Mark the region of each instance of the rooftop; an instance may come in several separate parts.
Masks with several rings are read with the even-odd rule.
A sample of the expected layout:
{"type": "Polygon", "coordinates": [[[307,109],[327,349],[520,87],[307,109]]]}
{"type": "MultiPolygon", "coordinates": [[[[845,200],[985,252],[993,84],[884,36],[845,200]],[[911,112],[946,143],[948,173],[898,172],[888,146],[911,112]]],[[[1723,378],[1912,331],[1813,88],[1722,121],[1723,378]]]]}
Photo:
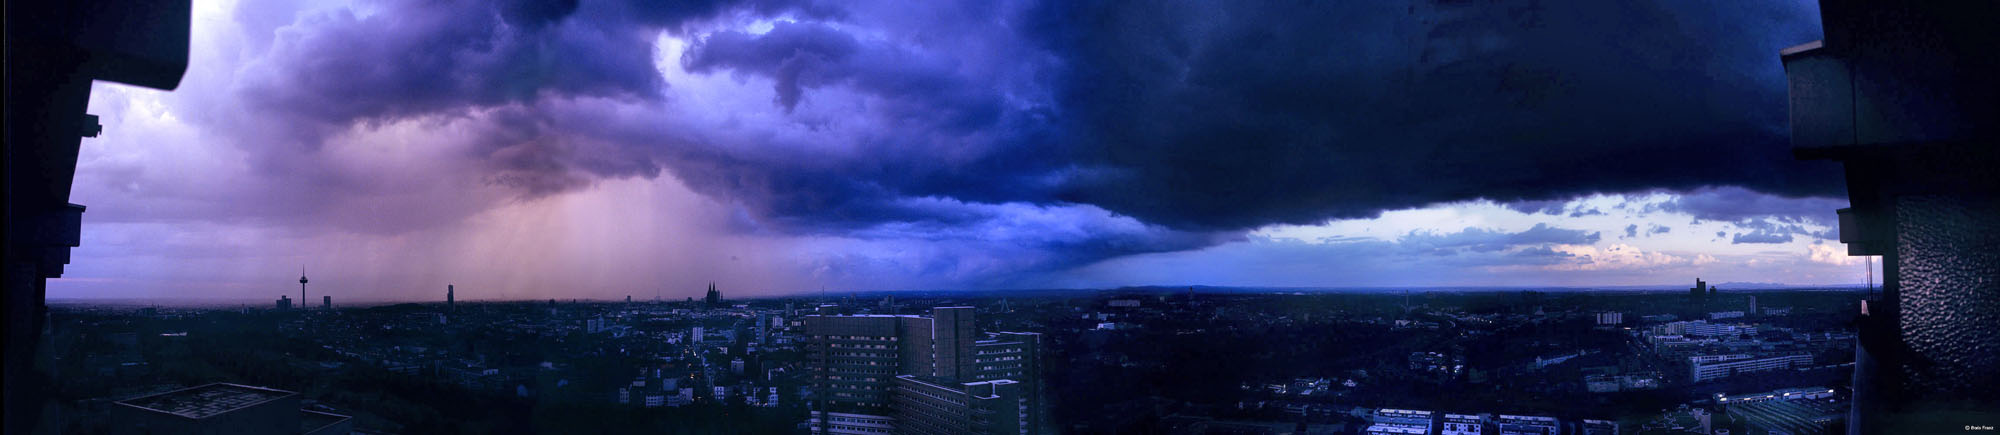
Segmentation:
{"type": "Polygon", "coordinates": [[[343,415],[307,410],[300,410],[301,433],[310,433],[314,431],[329,427],[351,418],[343,415]]]}
{"type": "Polygon", "coordinates": [[[202,419],[297,394],[287,391],[225,383],[215,383],[119,401],[120,404],[192,419],[202,419]]]}

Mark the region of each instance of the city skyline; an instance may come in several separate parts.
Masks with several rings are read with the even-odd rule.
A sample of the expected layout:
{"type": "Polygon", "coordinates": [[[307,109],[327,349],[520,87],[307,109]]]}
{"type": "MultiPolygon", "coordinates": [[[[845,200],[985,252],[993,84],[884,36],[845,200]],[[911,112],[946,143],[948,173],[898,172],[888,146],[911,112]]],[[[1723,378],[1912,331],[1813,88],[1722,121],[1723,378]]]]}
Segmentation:
{"type": "Polygon", "coordinates": [[[1064,9],[1065,5],[940,3],[907,13],[890,4],[718,6],[651,13],[617,2],[585,2],[569,10],[507,10],[486,4],[218,2],[195,5],[190,70],[172,93],[101,83],[94,85],[90,111],[101,116],[105,134],[84,141],[72,201],[91,206],[68,273],[48,283],[50,298],[220,298],[269,300],[301,263],[314,272],[313,291],[347,301],[436,299],[436,286],[455,282],[482,299],[612,299],[661,291],[665,298],[697,297],[710,280],[741,297],[838,291],[1185,286],[1355,287],[1673,285],[1699,276],[1714,281],[1858,286],[1867,273],[1833,238],[1833,210],[1844,207],[1833,163],[1793,161],[1784,139],[1784,76],[1770,52],[1820,36],[1812,2],[1769,4],[1584,5],[1522,22],[1452,27],[1437,23],[1467,11],[1329,4],[1291,19],[1241,5],[1233,21],[1199,29],[1178,11],[1064,9]],[[1319,76],[1394,87],[1411,99],[1329,84],[1298,101],[1267,92],[1319,76]],[[1125,36],[1155,19],[1204,49],[1177,54],[1125,36]],[[1604,28],[1586,17],[1634,13],[1685,27],[1604,28]],[[1170,82],[1143,66],[1164,61],[1228,80],[1170,82]],[[1490,72],[1529,74],[1570,88],[1509,89],[1490,72]],[[1229,49],[1260,25],[1288,32],[1262,50],[1229,49]],[[1312,20],[1380,27],[1346,36],[1310,33],[1312,20]],[[1223,125],[1176,108],[1208,102],[1236,113],[1223,125]],[[1134,95],[1105,95],[1091,90],[1117,82],[1140,83],[1134,95]],[[1620,41],[1592,46],[1556,42],[1614,35],[1620,41]],[[1621,103],[1635,97],[1660,102],[1640,114],[1621,103]],[[1209,101],[1203,89],[1245,96],[1246,101],[1209,101]],[[1346,57],[1293,46],[1327,41],[1346,57]],[[390,55],[418,49],[441,57],[415,60],[390,55]],[[1122,25],[1083,26],[1073,16],[1096,17],[1122,25]],[[1687,98],[1662,98],[1652,86],[1686,92],[1687,98]],[[1427,161],[1373,170],[1374,161],[1427,161]],[[1488,61],[1452,59],[1467,49],[1488,61]]]}

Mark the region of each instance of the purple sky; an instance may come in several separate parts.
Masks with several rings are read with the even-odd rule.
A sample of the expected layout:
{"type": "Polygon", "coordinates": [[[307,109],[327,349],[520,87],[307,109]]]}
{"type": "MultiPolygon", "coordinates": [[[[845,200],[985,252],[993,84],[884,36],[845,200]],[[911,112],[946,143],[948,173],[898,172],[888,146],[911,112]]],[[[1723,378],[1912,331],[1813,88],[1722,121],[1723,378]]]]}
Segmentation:
{"type": "Polygon", "coordinates": [[[1779,49],[1819,37],[1812,2],[1535,2],[1500,5],[1385,2],[789,2],[483,2],[365,1],[204,2],[195,6],[192,66],[176,92],[97,84],[89,111],[102,117],[104,135],[84,142],[72,201],[86,205],[84,237],[64,278],[50,281],[51,298],[267,299],[290,293],[303,266],[316,291],[343,300],[435,300],[449,282],[469,299],[697,297],[710,280],[731,296],[832,290],[975,289],[1149,285],[1326,286],[1651,285],[1693,280],[1852,285],[1862,280],[1863,266],[1831,239],[1833,210],[1846,205],[1836,166],[1789,157],[1779,49]]]}

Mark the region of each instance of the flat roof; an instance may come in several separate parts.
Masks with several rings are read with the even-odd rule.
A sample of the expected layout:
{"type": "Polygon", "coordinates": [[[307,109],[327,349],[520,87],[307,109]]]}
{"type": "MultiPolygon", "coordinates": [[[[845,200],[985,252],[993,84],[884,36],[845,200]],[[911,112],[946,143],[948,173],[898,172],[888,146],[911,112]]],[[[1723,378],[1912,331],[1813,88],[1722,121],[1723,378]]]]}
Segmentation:
{"type": "Polygon", "coordinates": [[[301,415],[301,425],[302,433],[308,433],[334,425],[351,418],[348,416],[302,409],[299,411],[301,415]]]}
{"type": "Polygon", "coordinates": [[[1822,39],[1813,41],[1781,49],[1780,54],[1781,58],[1786,57],[1790,57],[1806,53],[1823,48],[1824,42],[1822,39]]]}
{"type": "Polygon", "coordinates": [[[193,419],[202,419],[294,395],[294,392],[226,383],[215,383],[119,401],[117,404],[193,419]]]}

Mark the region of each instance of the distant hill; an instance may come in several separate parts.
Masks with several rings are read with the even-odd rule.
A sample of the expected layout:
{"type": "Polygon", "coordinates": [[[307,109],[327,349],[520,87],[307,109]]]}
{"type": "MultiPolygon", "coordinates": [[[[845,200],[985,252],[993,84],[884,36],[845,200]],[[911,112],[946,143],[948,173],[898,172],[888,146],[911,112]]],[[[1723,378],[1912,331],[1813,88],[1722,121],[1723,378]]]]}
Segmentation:
{"type": "MultiPolygon", "coordinates": [[[[1810,287],[1820,288],[1835,287],[1847,287],[1845,286],[1805,286],[1791,285],[1779,283],[1736,282],[1724,282],[1726,283],[1710,284],[1723,290],[1738,289],[1780,289],[1810,287]]],[[[1859,287],[1859,285],[1851,285],[1849,286],[1859,287]]]]}

